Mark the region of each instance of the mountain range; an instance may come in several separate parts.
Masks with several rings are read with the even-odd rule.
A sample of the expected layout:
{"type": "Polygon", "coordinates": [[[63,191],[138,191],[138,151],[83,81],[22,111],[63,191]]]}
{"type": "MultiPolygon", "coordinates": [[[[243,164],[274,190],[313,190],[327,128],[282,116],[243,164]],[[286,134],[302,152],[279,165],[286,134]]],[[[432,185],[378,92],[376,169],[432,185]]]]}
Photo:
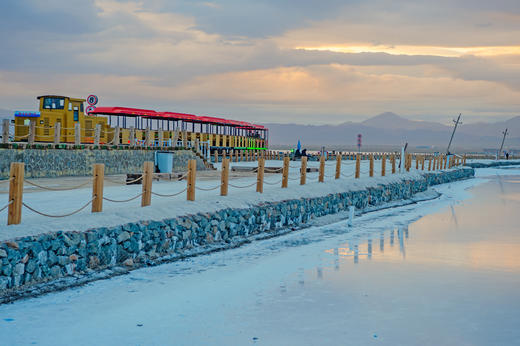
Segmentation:
{"type": "MultiPolygon", "coordinates": [[[[352,149],[356,148],[358,134],[362,134],[362,148],[389,147],[398,147],[407,142],[412,147],[446,148],[454,127],[434,122],[411,120],[390,112],[385,112],[361,122],[347,122],[337,125],[311,125],[289,124],[262,124],[269,128],[269,141],[271,146],[295,146],[299,139],[303,147],[314,149],[323,146],[334,147],[340,149],[352,149]]],[[[487,148],[498,148],[502,139],[502,132],[508,127],[508,134],[504,148],[520,149],[520,115],[507,120],[490,123],[481,122],[459,125],[455,134],[452,146],[458,148],[481,150],[487,148]]]]}

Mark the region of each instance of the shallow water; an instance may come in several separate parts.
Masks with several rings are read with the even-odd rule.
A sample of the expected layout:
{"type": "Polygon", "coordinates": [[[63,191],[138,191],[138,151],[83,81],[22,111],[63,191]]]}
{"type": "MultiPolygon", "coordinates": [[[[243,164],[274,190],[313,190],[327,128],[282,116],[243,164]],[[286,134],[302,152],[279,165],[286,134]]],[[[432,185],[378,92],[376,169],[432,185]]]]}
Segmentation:
{"type": "Polygon", "coordinates": [[[0,345],[28,344],[195,345],[201,344],[234,345],[323,345],[336,344],[369,345],[378,343],[392,345],[520,345],[520,226],[520,175],[493,176],[479,185],[481,179],[445,185],[438,188],[443,194],[440,199],[399,208],[371,213],[358,218],[350,229],[345,222],[311,228],[281,237],[253,243],[241,248],[132,272],[128,275],[94,283],[79,288],[0,306],[0,345]]]}

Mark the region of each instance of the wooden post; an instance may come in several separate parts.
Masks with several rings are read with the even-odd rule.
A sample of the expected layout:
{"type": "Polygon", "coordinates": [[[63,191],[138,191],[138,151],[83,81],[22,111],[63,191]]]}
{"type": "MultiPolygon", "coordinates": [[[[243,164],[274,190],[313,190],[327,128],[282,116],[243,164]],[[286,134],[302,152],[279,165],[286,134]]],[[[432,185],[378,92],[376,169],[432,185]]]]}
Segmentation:
{"type": "Polygon", "coordinates": [[[80,123],[78,122],[74,124],[75,134],[75,145],[80,145],[81,143],[81,130],[80,123]]]}
{"type": "Polygon", "coordinates": [[[396,172],[396,161],[395,154],[392,154],[391,157],[392,170],[392,174],[395,174],[396,172]]]}
{"type": "Polygon", "coordinates": [[[431,171],[432,158],[433,157],[429,156],[428,171],[431,171]]]}
{"type": "Polygon", "coordinates": [[[104,164],[93,164],[93,177],[92,196],[93,198],[91,211],[92,213],[97,212],[101,212],[103,205],[103,197],[104,175],[104,164]]]}
{"type": "Polygon", "coordinates": [[[188,144],[187,133],[187,131],[183,131],[182,134],[182,139],[183,147],[186,148],[187,148],[188,144]]]}
{"type": "Polygon", "coordinates": [[[142,199],[141,206],[143,207],[151,205],[151,196],[152,186],[154,167],[154,162],[150,161],[145,161],[143,167],[142,190],[142,199]]]}
{"type": "Polygon", "coordinates": [[[265,164],[265,159],[263,158],[259,158],[258,160],[257,179],[257,184],[256,191],[260,193],[263,193],[264,170],[265,164]]]}
{"type": "Polygon", "coordinates": [[[324,182],[324,178],[325,164],[325,156],[323,155],[321,155],[320,158],[319,176],[319,182],[324,182]]]}
{"type": "Polygon", "coordinates": [[[409,173],[410,170],[412,157],[411,154],[407,154],[406,156],[407,160],[406,171],[408,171],[409,173]]]}
{"type": "Polygon", "coordinates": [[[30,122],[29,133],[28,140],[28,144],[32,145],[35,141],[36,129],[36,121],[33,119],[31,119],[30,122]]]}
{"type": "Polygon", "coordinates": [[[240,151],[240,162],[243,162],[244,160],[244,152],[242,148],[240,151]]]}
{"type": "Polygon", "coordinates": [[[341,164],[342,156],[341,154],[337,154],[336,159],[336,168],[335,179],[339,179],[341,174],[341,164]]]}
{"type": "Polygon", "coordinates": [[[220,195],[223,196],[227,196],[228,192],[229,171],[229,159],[225,158],[227,159],[223,159],[222,164],[221,180],[221,184],[220,195]]]}
{"type": "Polygon", "coordinates": [[[374,155],[372,153],[369,155],[370,163],[369,176],[372,177],[373,177],[374,171],[374,155]]]}
{"type": "Polygon", "coordinates": [[[238,155],[238,151],[235,151],[235,162],[238,162],[239,158],[238,155]]]}
{"type": "Polygon", "coordinates": [[[424,171],[425,163],[425,155],[422,155],[421,158],[421,170],[424,171]]]}
{"type": "Polygon", "coordinates": [[[283,162],[283,171],[282,184],[282,188],[287,188],[288,184],[288,178],[289,170],[290,158],[287,156],[285,156],[283,162]]]}
{"type": "Polygon", "coordinates": [[[118,126],[116,126],[114,131],[114,135],[112,143],[112,145],[119,146],[120,144],[120,127],[118,126]]]}
{"type": "Polygon", "coordinates": [[[151,130],[149,126],[148,126],[145,131],[145,145],[146,147],[150,147],[151,145],[151,130]]]}
{"type": "Polygon", "coordinates": [[[356,166],[355,177],[356,179],[360,177],[360,164],[361,156],[360,154],[356,154],[356,166]]]}
{"type": "Polygon", "coordinates": [[[94,134],[94,146],[99,146],[100,139],[101,125],[102,124],[96,124],[94,134]]]}
{"type": "Polygon", "coordinates": [[[306,181],[307,163],[307,156],[302,156],[301,159],[300,178],[300,185],[305,185],[306,181]]]}
{"type": "Polygon", "coordinates": [[[3,119],[2,124],[2,142],[3,144],[7,144],[9,141],[9,124],[10,120],[8,119],[3,119]]]}
{"type": "Polygon", "coordinates": [[[464,155],[463,158],[462,164],[465,165],[466,165],[466,155],[464,155]]]}
{"type": "Polygon", "coordinates": [[[58,144],[60,143],[61,137],[61,124],[60,122],[56,122],[54,126],[54,133],[53,144],[57,145],[58,144]]]}
{"type": "Polygon", "coordinates": [[[217,163],[219,162],[218,157],[218,150],[215,150],[214,155],[214,162],[217,163]]]}
{"type": "Polygon", "coordinates": [[[187,200],[191,201],[195,201],[195,195],[196,173],[196,160],[189,160],[188,162],[188,166],[187,187],[187,200]]]}
{"type": "MultiPolygon", "coordinates": [[[[175,149],[177,147],[180,135],[180,130],[178,129],[176,129],[174,133],[173,142],[172,141],[172,145],[175,149]]],[[[211,143],[210,144],[211,146],[211,143]]]]}
{"type": "MultiPolygon", "coordinates": [[[[164,130],[160,129],[158,131],[158,146],[159,148],[163,148],[164,146],[163,135],[164,137],[163,131],[164,130]]],[[[196,149],[197,151],[199,150],[198,145],[196,149]]]]}
{"type": "Polygon", "coordinates": [[[10,166],[10,173],[9,196],[9,201],[10,203],[8,209],[8,225],[15,224],[20,224],[21,220],[21,216],[23,195],[24,169],[24,163],[17,162],[13,162],[10,166]]]}
{"type": "Polygon", "coordinates": [[[415,161],[416,165],[415,169],[418,170],[419,168],[419,156],[417,155],[415,155],[415,161]]]}
{"type": "Polygon", "coordinates": [[[135,128],[136,127],[131,126],[130,129],[129,133],[130,137],[129,139],[130,141],[130,145],[131,147],[135,147],[136,145],[135,128]]]}
{"type": "Polygon", "coordinates": [[[381,176],[385,176],[386,172],[386,154],[383,154],[381,160],[382,160],[381,165],[381,176]]]}

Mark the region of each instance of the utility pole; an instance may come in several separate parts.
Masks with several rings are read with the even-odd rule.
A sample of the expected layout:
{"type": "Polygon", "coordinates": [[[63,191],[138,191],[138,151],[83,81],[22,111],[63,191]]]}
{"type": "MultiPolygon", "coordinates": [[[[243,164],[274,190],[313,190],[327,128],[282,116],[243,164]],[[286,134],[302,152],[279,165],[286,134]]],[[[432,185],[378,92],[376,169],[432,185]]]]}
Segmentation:
{"type": "Polygon", "coordinates": [[[508,134],[508,130],[506,127],[505,131],[502,132],[503,136],[503,137],[500,149],[499,150],[497,157],[497,159],[500,159],[502,151],[506,136],[508,134]]]}
{"type": "Polygon", "coordinates": [[[457,120],[453,120],[453,121],[455,124],[455,126],[452,133],[447,149],[446,154],[449,155],[450,153],[450,151],[449,151],[454,135],[458,125],[463,123],[461,122],[460,121],[461,113],[459,113],[457,120]]]}

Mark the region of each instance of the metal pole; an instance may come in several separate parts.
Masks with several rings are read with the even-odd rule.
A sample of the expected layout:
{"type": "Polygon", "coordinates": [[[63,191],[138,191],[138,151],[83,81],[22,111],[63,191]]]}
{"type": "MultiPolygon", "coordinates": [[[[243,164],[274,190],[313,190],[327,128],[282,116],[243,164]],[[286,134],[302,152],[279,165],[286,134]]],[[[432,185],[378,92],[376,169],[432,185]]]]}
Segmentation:
{"type": "Polygon", "coordinates": [[[503,133],[502,131],[503,137],[500,149],[499,150],[497,157],[497,159],[500,159],[502,151],[506,136],[508,132],[508,131],[507,127],[503,133]]]}
{"type": "Polygon", "coordinates": [[[460,121],[461,113],[459,113],[457,120],[453,120],[453,121],[455,124],[455,126],[452,133],[449,143],[447,148],[446,153],[448,155],[450,154],[449,150],[453,139],[454,137],[455,132],[459,123],[462,124],[460,121]]]}

